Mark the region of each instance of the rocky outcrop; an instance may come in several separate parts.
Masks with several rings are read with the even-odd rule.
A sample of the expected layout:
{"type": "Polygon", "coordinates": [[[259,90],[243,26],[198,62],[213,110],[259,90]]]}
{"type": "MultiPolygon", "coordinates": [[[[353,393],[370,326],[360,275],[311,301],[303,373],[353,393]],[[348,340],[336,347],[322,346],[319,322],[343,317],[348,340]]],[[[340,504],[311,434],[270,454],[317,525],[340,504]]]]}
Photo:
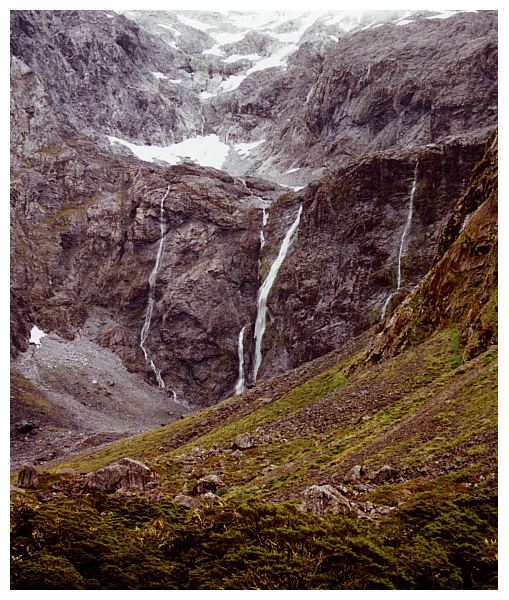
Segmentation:
{"type": "Polygon", "coordinates": [[[144,489],[149,482],[153,480],[154,475],[150,468],[141,462],[130,458],[123,458],[118,461],[87,475],[85,482],[86,489],[90,491],[97,490],[112,493],[120,490],[127,491],[140,491],[144,489]]]}
{"type": "MultiPolygon", "coordinates": [[[[155,383],[154,374],[138,345],[148,299],[148,279],[154,265],[160,236],[159,207],[162,196],[171,185],[164,207],[165,246],[157,279],[154,315],[146,345],[169,387],[188,403],[202,405],[214,402],[234,390],[237,373],[237,339],[240,328],[253,322],[258,284],[257,268],[261,214],[256,194],[269,199],[278,193],[275,187],[265,184],[258,191],[256,179],[250,180],[250,188],[222,172],[189,164],[166,168],[147,165],[133,159],[124,159],[102,152],[70,127],[60,145],[43,145],[61,134],[45,122],[52,113],[49,106],[34,117],[42,135],[35,140],[29,134],[33,124],[26,125],[26,144],[23,121],[31,109],[22,105],[23,97],[14,94],[13,134],[18,142],[13,159],[12,194],[13,201],[12,288],[13,308],[12,353],[27,349],[29,325],[36,323],[45,330],[71,340],[83,327],[91,307],[110,308],[117,323],[95,340],[118,353],[130,370],[139,372],[155,383]]],[[[19,75],[25,91],[36,93],[39,84],[36,75],[19,75]]]]}
{"type": "Polygon", "coordinates": [[[321,516],[329,512],[333,514],[349,514],[352,508],[348,499],[331,485],[314,485],[307,488],[304,492],[303,497],[303,501],[300,507],[303,512],[311,512],[321,516]]]}

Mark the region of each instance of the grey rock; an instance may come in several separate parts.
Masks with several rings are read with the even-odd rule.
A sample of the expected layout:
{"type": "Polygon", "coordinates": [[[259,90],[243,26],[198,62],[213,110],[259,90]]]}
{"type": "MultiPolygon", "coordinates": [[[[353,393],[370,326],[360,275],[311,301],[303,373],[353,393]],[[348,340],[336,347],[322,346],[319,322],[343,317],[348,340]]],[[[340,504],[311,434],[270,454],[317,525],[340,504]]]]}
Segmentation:
{"type": "Polygon", "coordinates": [[[16,432],[22,434],[30,433],[34,431],[37,427],[37,424],[33,422],[30,422],[26,420],[23,420],[16,424],[16,432]]]}
{"type": "Polygon", "coordinates": [[[199,479],[194,486],[192,492],[193,496],[199,496],[211,491],[213,494],[217,489],[225,485],[219,475],[215,474],[210,474],[206,476],[199,479]]]}
{"type": "Polygon", "coordinates": [[[247,433],[240,434],[236,436],[233,444],[233,448],[241,450],[245,450],[251,448],[252,448],[256,445],[252,436],[249,432],[245,432],[247,433]]]}
{"type": "Polygon", "coordinates": [[[344,479],[344,481],[348,483],[353,482],[358,482],[361,478],[363,471],[363,470],[362,466],[358,465],[356,465],[347,473],[344,479]]]}
{"type": "Polygon", "coordinates": [[[144,463],[130,458],[123,458],[118,461],[87,475],[86,480],[86,488],[89,490],[97,490],[109,492],[114,492],[118,490],[135,491],[142,491],[153,478],[153,473],[144,463]]]}
{"type": "Polygon", "coordinates": [[[172,499],[178,505],[189,509],[196,510],[201,508],[202,503],[200,499],[195,497],[187,496],[189,495],[179,494],[172,499]]]}
{"type": "Polygon", "coordinates": [[[384,465],[384,466],[369,476],[370,481],[376,484],[381,484],[392,480],[398,477],[399,473],[395,468],[389,465],[384,465]]]}
{"type": "Polygon", "coordinates": [[[304,492],[303,502],[300,506],[301,510],[305,512],[312,512],[318,515],[324,515],[327,511],[336,514],[348,514],[351,509],[350,501],[336,489],[330,485],[324,485],[320,486],[314,485],[307,488],[304,492]]]}
{"type": "Polygon", "coordinates": [[[202,499],[206,501],[214,501],[220,499],[220,496],[211,492],[207,492],[201,495],[201,499],[202,499]]]}

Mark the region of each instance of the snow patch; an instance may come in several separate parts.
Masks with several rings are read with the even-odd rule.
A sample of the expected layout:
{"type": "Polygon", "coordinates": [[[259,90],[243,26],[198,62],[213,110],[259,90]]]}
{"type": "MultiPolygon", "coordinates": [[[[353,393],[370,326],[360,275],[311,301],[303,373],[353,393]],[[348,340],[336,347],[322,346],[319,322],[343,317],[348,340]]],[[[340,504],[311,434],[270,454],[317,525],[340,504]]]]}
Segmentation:
{"type": "Polygon", "coordinates": [[[297,168],[292,168],[286,171],[285,174],[290,174],[300,170],[300,167],[295,167],[297,168]]]}
{"type": "Polygon", "coordinates": [[[255,53],[256,54],[245,54],[247,55],[234,54],[230,56],[225,59],[223,59],[223,62],[228,63],[232,63],[237,62],[243,60],[258,61],[262,59],[263,57],[255,53]]]}
{"type": "Polygon", "coordinates": [[[213,25],[208,24],[201,21],[196,20],[190,17],[185,17],[178,13],[177,17],[183,24],[189,27],[203,31],[207,31],[213,27],[213,25]]]}
{"type": "Polygon", "coordinates": [[[440,19],[446,19],[465,11],[455,10],[447,10],[445,11],[436,11],[436,12],[440,13],[432,16],[426,17],[425,18],[429,20],[440,19]]]}
{"type": "Polygon", "coordinates": [[[199,93],[199,98],[203,100],[216,96],[217,94],[212,92],[204,91],[199,93]]]}
{"type": "Polygon", "coordinates": [[[241,156],[246,156],[255,148],[259,146],[265,142],[265,139],[263,139],[258,141],[250,143],[239,143],[234,145],[234,150],[241,156]]]}
{"type": "Polygon", "coordinates": [[[181,36],[182,34],[181,32],[174,27],[170,25],[164,24],[158,24],[158,26],[169,30],[177,36],[181,36]]]}
{"type": "Polygon", "coordinates": [[[160,80],[168,80],[169,78],[165,75],[159,72],[152,72],[152,75],[156,78],[160,80]]]}
{"type": "Polygon", "coordinates": [[[328,37],[336,43],[340,42],[338,37],[333,35],[329,35],[328,37]]]}
{"type": "Polygon", "coordinates": [[[220,49],[219,45],[217,45],[203,51],[202,53],[203,55],[207,55],[220,56],[218,57],[224,56],[224,52],[220,49]]]}
{"type": "Polygon", "coordinates": [[[398,26],[403,26],[414,22],[414,20],[408,20],[406,19],[396,22],[397,27],[398,26]]]}
{"type": "Polygon", "coordinates": [[[115,16],[111,14],[107,14],[106,17],[110,19],[113,19],[114,17],[115,16]]]}
{"type": "Polygon", "coordinates": [[[221,83],[220,87],[223,92],[232,91],[238,88],[244,79],[246,79],[246,75],[232,75],[226,80],[221,83]]]}
{"type": "Polygon", "coordinates": [[[298,18],[305,13],[301,11],[286,11],[282,10],[274,11],[266,11],[240,12],[229,12],[225,15],[229,22],[238,27],[248,27],[253,30],[268,29],[274,29],[286,22],[298,18]]]}
{"type": "Polygon", "coordinates": [[[230,149],[228,145],[220,141],[218,136],[214,134],[204,136],[198,136],[193,138],[189,138],[180,142],[166,147],[145,145],[137,145],[127,141],[111,136],[107,136],[111,144],[120,144],[125,146],[140,159],[149,162],[160,160],[173,165],[177,164],[184,159],[189,159],[202,166],[206,166],[221,169],[230,149]]]}
{"type": "Polygon", "coordinates": [[[270,56],[261,60],[252,67],[246,72],[248,75],[254,72],[270,68],[277,67],[286,67],[287,63],[285,59],[292,53],[298,49],[298,48],[295,44],[291,44],[283,48],[278,51],[270,56]]]}
{"type": "Polygon", "coordinates": [[[175,84],[179,84],[183,82],[183,80],[181,79],[168,79],[169,82],[175,84]]]}
{"type": "Polygon", "coordinates": [[[40,329],[35,325],[31,328],[29,343],[31,344],[35,344],[36,346],[40,346],[41,344],[40,340],[45,336],[47,335],[45,332],[40,329]]]}
{"type": "Polygon", "coordinates": [[[242,40],[246,35],[249,31],[243,31],[234,33],[226,32],[217,32],[209,32],[209,34],[216,42],[218,46],[235,43],[242,40]]]}

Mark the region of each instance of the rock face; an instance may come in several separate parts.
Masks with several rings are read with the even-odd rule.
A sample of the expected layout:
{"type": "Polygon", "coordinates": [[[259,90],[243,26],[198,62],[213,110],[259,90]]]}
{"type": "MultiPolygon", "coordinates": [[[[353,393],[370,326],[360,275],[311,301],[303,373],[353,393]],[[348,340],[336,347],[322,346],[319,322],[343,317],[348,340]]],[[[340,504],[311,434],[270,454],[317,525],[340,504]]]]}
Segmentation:
{"type": "Polygon", "coordinates": [[[119,14],[102,11],[11,11],[11,53],[37,74],[52,103],[69,123],[81,132],[96,136],[100,133],[163,145],[201,131],[202,122],[200,104],[195,95],[169,81],[170,77],[177,78],[178,69],[187,61],[185,55],[157,38],[149,35],[135,23],[119,14]],[[166,79],[158,79],[153,72],[166,74],[166,79]]]}
{"type": "Polygon", "coordinates": [[[496,142],[496,136],[489,144],[483,157],[472,174],[466,193],[459,198],[448,222],[443,229],[433,267],[397,309],[375,341],[370,353],[370,359],[376,361],[383,357],[393,356],[418,334],[421,339],[432,334],[436,329],[454,323],[460,323],[460,337],[464,352],[464,359],[469,360],[497,342],[497,312],[498,308],[497,291],[497,256],[498,242],[497,210],[498,204],[496,142]]]}
{"type": "Polygon", "coordinates": [[[115,492],[119,490],[132,491],[138,491],[143,490],[148,483],[153,479],[153,473],[146,465],[139,461],[129,458],[122,458],[117,462],[109,465],[95,472],[89,474],[86,479],[86,488],[90,490],[96,490],[108,492],[115,492]]]}
{"type": "Polygon", "coordinates": [[[282,174],[286,169],[301,168],[301,173],[323,173],[362,155],[391,148],[440,142],[443,138],[494,125],[497,120],[497,14],[491,11],[483,11],[473,14],[461,13],[446,19],[431,19],[426,15],[411,17],[411,23],[403,26],[392,23],[365,30],[354,30],[348,34],[342,33],[339,40],[309,36],[289,58],[287,71],[282,74],[275,70],[257,72],[256,84],[247,79],[227,98],[220,97],[212,102],[223,113],[232,113],[232,126],[239,137],[238,125],[247,129],[253,140],[265,138],[253,167],[261,174],[271,177],[276,169],[282,174]]]}
{"type": "Polygon", "coordinates": [[[271,320],[267,324],[263,345],[262,378],[294,367],[326,353],[380,321],[386,301],[391,294],[387,315],[430,268],[443,227],[456,201],[464,193],[472,170],[485,151],[487,133],[477,135],[452,140],[447,144],[402,151],[389,151],[364,158],[332,173],[321,181],[292,196],[282,197],[272,205],[266,235],[267,243],[261,256],[262,267],[271,263],[284,236],[300,205],[303,209],[300,225],[268,299],[271,320]],[[402,246],[401,242],[409,216],[411,198],[412,213],[402,246]],[[398,291],[398,262],[401,270],[401,283],[398,291]]]}
{"type": "Polygon", "coordinates": [[[304,498],[300,508],[305,512],[312,512],[321,516],[328,512],[335,514],[348,514],[351,509],[350,503],[348,499],[332,486],[328,485],[312,485],[304,491],[304,498]]]}

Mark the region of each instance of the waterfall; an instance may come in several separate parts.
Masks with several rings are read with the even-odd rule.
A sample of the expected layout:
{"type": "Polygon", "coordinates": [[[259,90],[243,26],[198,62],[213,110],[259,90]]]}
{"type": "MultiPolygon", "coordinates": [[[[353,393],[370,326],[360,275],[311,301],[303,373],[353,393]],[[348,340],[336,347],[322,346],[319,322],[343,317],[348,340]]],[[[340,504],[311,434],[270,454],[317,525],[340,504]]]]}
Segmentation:
{"type": "Polygon", "coordinates": [[[400,242],[398,255],[397,272],[397,288],[389,294],[383,306],[382,311],[381,320],[385,319],[386,314],[391,298],[401,289],[402,283],[402,270],[401,265],[404,248],[404,244],[412,222],[413,217],[414,199],[417,183],[418,160],[414,171],[414,177],[410,195],[407,218],[400,242]]]}
{"type": "Polygon", "coordinates": [[[255,327],[255,363],[253,371],[253,381],[256,381],[257,376],[262,360],[262,354],[261,349],[266,323],[267,301],[269,294],[278,272],[285,258],[293,236],[299,225],[302,211],[302,206],[301,204],[296,218],[287,232],[281,246],[277,257],[272,264],[267,276],[259,290],[257,301],[257,317],[255,327]]]}
{"type": "Polygon", "coordinates": [[[244,363],[244,339],[245,325],[240,331],[238,341],[238,350],[239,368],[238,379],[235,388],[235,393],[239,394],[243,392],[245,388],[244,363]]]}
{"type": "Polygon", "coordinates": [[[269,215],[267,209],[264,207],[262,207],[262,228],[260,231],[260,251],[262,250],[265,244],[266,239],[265,241],[264,229],[268,221],[269,215]]]}
{"type": "MultiPolygon", "coordinates": [[[[140,339],[140,346],[143,351],[145,359],[150,365],[155,374],[159,388],[165,388],[165,384],[160,371],[156,366],[153,360],[148,353],[145,347],[145,343],[149,333],[155,302],[155,291],[157,276],[164,247],[165,238],[164,231],[164,202],[168,195],[171,187],[168,185],[166,192],[161,199],[160,206],[160,216],[159,220],[160,230],[160,238],[155,263],[149,277],[149,293],[144,322],[141,330],[140,339]]],[[[173,393],[175,398],[175,391],[173,393]]]]}
{"type": "Polygon", "coordinates": [[[200,109],[201,125],[201,136],[204,136],[205,120],[205,118],[203,112],[203,108],[200,102],[200,109]]]}

